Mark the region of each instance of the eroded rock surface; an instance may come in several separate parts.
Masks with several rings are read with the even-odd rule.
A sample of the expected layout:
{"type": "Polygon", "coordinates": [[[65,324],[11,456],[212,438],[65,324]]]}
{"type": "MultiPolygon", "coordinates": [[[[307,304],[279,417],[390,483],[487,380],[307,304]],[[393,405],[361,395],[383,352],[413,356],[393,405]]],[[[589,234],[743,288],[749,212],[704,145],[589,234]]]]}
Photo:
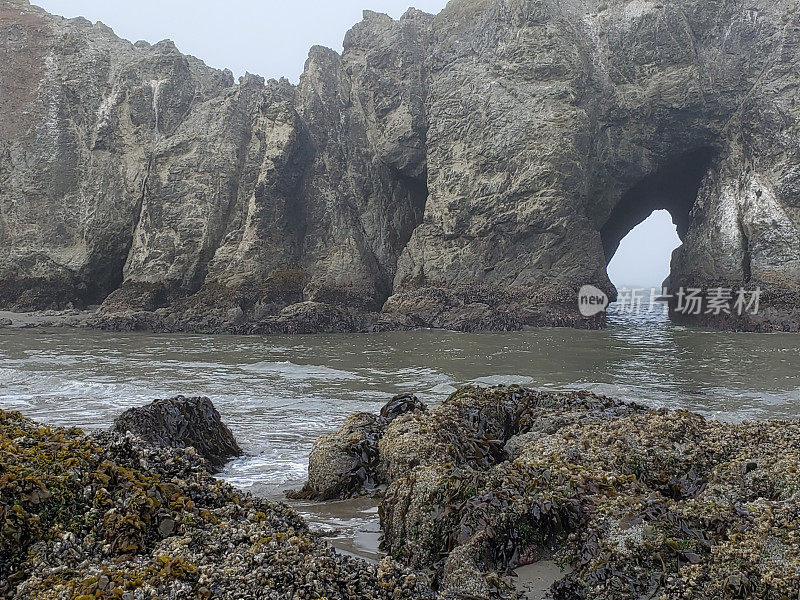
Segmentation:
{"type": "Polygon", "coordinates": [[[399,21],[370,11],[346,36],[343,54],[313,47],[299,85],[248,75],[239,81],[179,52],[171,42],[130,44],[101,24],[56,18],[22,0],[0,2],[0,80],[0,307],[22,310],[103,304],[93,326],[104,328],[272,333],[438,327],[466,330],[511,329],[538,325],[603,326],[603,318],[582,319],[576,309],[577,289],[591,283],[615,296],[605,268],[624,235],[656,209],[669,209],[685,244],[673,257],[670,287],[764,289],[759,315],[702,314],[688,322],[738,329],[800,330],[800,103],[800,11],[796,0],[719,1],[581,0],[454,0],[436,17],[410,9],[399,21]]]}
{"type": "Polygon", "coordinates": [[[785,598],[800,594],[800,522],[798,472],[800,465],[800,425],[798,421],[732,424],[718,422],[684,411],[651,410],[583,392],[542,392],[513,386],[483,389],[470,386],[458,391],[433,410],[411,412],[392,421],[378,441],[377,468],[387,489],[380,508],[385,552],[411,566],[431,572],[441,594],[494,599],[510,592],[506,571],[550,556],[568,569],[549,591],[554,599],[723,598],[785,598]]]}

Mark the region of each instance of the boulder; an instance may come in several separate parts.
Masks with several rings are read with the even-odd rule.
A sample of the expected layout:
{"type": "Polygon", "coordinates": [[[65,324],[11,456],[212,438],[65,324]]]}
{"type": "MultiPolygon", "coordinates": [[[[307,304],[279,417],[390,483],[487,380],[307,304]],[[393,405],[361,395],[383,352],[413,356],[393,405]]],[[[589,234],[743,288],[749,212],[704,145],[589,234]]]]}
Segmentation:
{"type": "Polygon", "coordinates": [[[219,471],[229,459],[242,455],[242,451],[229,428],[222,421],[221,417],[209,398],[176,396],[168,399],[159,399],[146,406],[127,410],[115,420],[112,429],[123,434],[129,432],[137,436],[147,443],[160,447],[183,448],[192,447],[202,457],[207,460],[213,471],[219,471]]]}
{"type": "Polygon", "coordinates": [[[357,413],[349,417],[342,427],[336,432],[322,436],[316,441],[309,457],[308,480],[301,490],[287,492],[287,497],[326,500],[345,497],[374,489],[385,481],[380,468],[379,441],[390,424],[403,415],[424,412],[426,408],[415,395],[404,394],[393,397],[381,410],[379,415],[357,413]]]}

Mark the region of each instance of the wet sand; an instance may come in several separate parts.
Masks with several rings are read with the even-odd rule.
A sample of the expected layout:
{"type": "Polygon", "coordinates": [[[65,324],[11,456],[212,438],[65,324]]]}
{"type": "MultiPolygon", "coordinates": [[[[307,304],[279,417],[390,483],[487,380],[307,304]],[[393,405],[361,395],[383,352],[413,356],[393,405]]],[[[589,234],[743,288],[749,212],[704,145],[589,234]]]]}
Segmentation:
{"type": "Polygon", "coordinates": [[[557,565],[555,561],[547,559],[541,559],[535,563],[518,568],[515,572],[516,576],[514,583],[517,590],[522,593],[524,598],[528,600],[545,600],[550,597],[549,592],[550,587],[557,581],[569,573],[569,570],[563,570],[557,565]]]}
{"type": "Polygon", "coordinates": [[[86,327],[88,320],[95,314],[96,309],[83,310],[71,309],[72,310],[57,311],[53,310],[22,313],[7,311],[0,311],[0,327],[5,327],[15,329],[42,328],[51,327],[86,327]]]}
{"type": "MultiPolygon", "coordinates": [[[[330,544],[339,552],[373,562],[379,562],[385,555],[380,549],[381,533],[378,515],[378,498],[360,497],[341,501],[323,502],[288,501],[309,523],[314,530],[325,535],[330,544]]],[[[515,575],[511,580],[517,590],[528,600],[546,600],[551,586],[568,573],[546,555],[535,563],[515,569],[515,575]]]]}
{"type": "Polygon", "coordinates": [[[379,549],[381,534],[378,513],[378,499],[369,497],[359,497],[347,500],[327,502],[284,501],[291,505],[307,521],[314,531],[323,533],[331,545],[341,552],[373,562],[379,562],[385,555],[379,549]]]}

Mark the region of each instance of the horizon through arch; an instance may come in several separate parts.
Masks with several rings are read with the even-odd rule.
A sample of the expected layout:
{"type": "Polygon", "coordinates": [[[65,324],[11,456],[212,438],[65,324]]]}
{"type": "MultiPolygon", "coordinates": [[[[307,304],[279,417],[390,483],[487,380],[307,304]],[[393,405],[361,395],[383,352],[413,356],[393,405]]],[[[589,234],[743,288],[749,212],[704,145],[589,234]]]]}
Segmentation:
{"type": "Polygon", "coordinates": [[[681,242],[669,211],[663,209],[653,211],[646,219],[631,230],[622,240],[608,266],[608,274],[611,281],[618,289],[627,288],[660,288],[670,273],[670,264],[673,251],[680,246],[681,242]]]}

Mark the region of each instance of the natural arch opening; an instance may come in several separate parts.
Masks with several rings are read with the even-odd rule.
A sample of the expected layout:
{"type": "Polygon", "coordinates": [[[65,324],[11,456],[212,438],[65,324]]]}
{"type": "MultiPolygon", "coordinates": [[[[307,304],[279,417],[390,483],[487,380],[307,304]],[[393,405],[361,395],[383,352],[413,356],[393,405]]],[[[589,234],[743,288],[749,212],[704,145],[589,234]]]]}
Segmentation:
{"type": "Polygon", "coordinates": [[[654,173],[644,178],[625,193],[613,209],[601,231],[609,278],[616,286],[648,288],[661,286],[670,275],[670,265],[673,250],[682,244],[691,224],[691,213],[704,179],[710,168],[714,157],[714,148],[702,147],[679,156],[654,173]]]}
{"type": "Polygon", "coordinates": [[[682,244],[669,211],[657,210],[630,231],[620,243],[616,252],[608,265],[608,277],[617,288],[659,288],[669,275],[672,252],[682,244]]]}
{"type": "Polygon", "coordinates": [[[682,241],[688,231],[691,218],[690,214],[699,193],[700,187],[713,159],[713,148],[704,147],[685,154],[670,162],[655,173],[643,179],[625,194],[613,209],[601,231],[602,240],[607,264],[611,262],[624,238],[638,225],[647,219],[654,211],[665,210],[669,212],[676,227],[677,234],[682,241]]]}

